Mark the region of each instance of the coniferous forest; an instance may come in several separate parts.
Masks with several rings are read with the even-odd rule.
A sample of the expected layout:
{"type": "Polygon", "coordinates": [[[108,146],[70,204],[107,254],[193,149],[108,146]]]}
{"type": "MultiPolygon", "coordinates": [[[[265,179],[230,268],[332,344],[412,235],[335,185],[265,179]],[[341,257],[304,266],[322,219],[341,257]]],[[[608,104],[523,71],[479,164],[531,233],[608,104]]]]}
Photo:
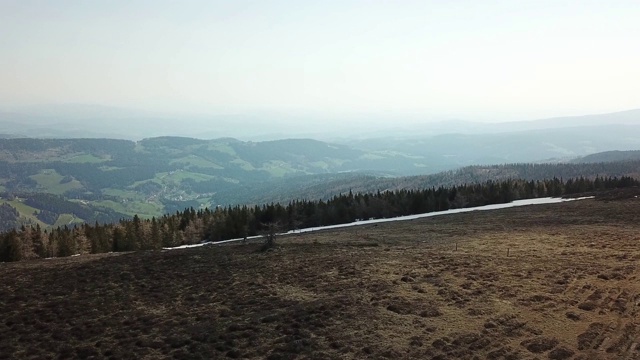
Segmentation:
{"type": "Polygon", "coordinates": [[[213,242],[263,234],[274,228],[283,231],[353,222],[359,219],[386,218],[492,204],[505,203],[521,199],[548,197],[557,197],[609,189],[638,186],[640,182],[632,177],[613,177],[588,179],[582,177],[566,180],[555,178],[547,180],[531,181],[518,180],[492,181],[476,184],[415,190],[402,190],[360,194],[349,193],[338,195],[327,201],[294,201],[287,204],[273,203],[260,206],[241,206],[198,209],[190,208],[157,218],[143,219],[137,216],[112,224],[102,224],[98,222],[71,227],[66,226],[47,231],[37,227],[23,227],[0,235],[0,261],[14,261],[28,259],[70,256],[76,254],[150,250],[209,241],[213,242]]]}

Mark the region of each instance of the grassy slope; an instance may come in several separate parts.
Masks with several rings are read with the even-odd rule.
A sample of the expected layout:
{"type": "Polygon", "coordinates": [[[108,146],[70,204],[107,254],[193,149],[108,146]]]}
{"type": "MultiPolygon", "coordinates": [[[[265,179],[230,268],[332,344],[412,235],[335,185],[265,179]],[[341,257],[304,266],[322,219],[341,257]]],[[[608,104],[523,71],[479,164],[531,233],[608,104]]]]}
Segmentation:
{"type": "Polygon", "coordinates": [[[44,169],[37,174],[29,177],[38,183],[38,188],[48,193],[59,195],[61,195],[70,190],[79,189],[83,188],[79,181],[75,180],[75,179],[68,182],[62,182],[64,177],[52,169],[44,169]]]}
{"type": "Polygon", "coordinates": [[[615,201],[585,201],[438,217],[415,221],[384,224],[280,238],[278,249],[265,253],[257,251],[258,245],[211,247],[175,251],[91,256],[0,265],[0,358],[103,356],[145,358],[333,358],[337,359],[428,358],[456,359],[489,358],[577,358],[586,359],[639,358],[636,340],[640,334],[636,304],[640,296],[637,267],[640,200],[633,198],[615,201]]]}
{"type": "Polygon", "coordinates": [[[89,154],[83,153],[81,154],[68,156],[62,161],[73,163],[99,163],[108,161],[112,158],[109,156],[99,157],[92,154],[89,154]]]}
{"type": "Polygon", "coordinates": [[[115,211],[119,213],[132,216],[136,214],[143,218],[150,218],[163,213],[163,209],[162,204],[155,202],[147,202],[140,200],[115,202],[110,200],[104,200],[102,201],[93,201],[92,204],[98,207],[107,208],[115,211]]]}
{"type": "Polygon", "coordinates": [[[70,226],[74,224],[80,224],[84,222],[84,220],[76,217],[75,215],[71,214],[61,214],[58,218],[53,227],[61,227],[66,226],[64,225],[70,226]]]}
{"type": "Polygon", "coordinates": [[[15,208],[19,213],[20,219],[20,223],[26,225],[30,224],[34,226],[37,224],[44,229],[49,229],[53,227],[83,223],[84,220],[79,218],[72,214],[60,214],[58,218],[54,224],[47,224],[39,220],[34,214],[39,212],[40,210],[25,204],[20,199],[10,200],[0,199],[0,203],[6,203],[15,208]]]}
{"type": "Polygon", "coordinates": [[[6,203],[15,208],[19,213],[19,215],[23,224],[32,224],[34,225],[39,224],[42,228],[46,228],[49,226],[36,218],[34,214],[40,211],[23,203],[19,200],[12,200],[0,199],[0,203],[6,203]]]}
{"type": "Polygon", "coordinates": [[[204,168],[223,169],[223,167],[211,161],[204,159],[203,158],[193,154],[181,158],[175,159],[170,161],[171,164],[182,164],[188,167],[192,167],[192,166],[204,168]]]}

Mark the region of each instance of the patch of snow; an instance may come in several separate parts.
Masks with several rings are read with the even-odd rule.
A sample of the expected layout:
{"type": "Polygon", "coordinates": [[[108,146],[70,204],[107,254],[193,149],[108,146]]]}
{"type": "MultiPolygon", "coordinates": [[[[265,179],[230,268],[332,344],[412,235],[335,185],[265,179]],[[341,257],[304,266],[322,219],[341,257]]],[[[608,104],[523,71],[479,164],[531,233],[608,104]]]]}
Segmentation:
{"type": "MultiPolygon", "coordinates": [[[[486,205],[477,207],[463,208],[412,215],[391,218],[360,220],[356,220],[356,222],[326,226],[308,228],[293,230],[278,235],[296,234],[316,231],[374,224],[398,221],[405,221],[437,216],[470,212],[477,211],[483,211],[494,210],[532,205],[553,204],[572,201],[590,199],[594,198],[594,195],[589,197],[569,198],[565,199],[561,198],[550,198],[552,197],[531,199],[517,200],[510,203],[486,205]]],[[[172,250],[199,247],[207,245],[214,245],[242,241],[245,239],[243,238],[232,239],[215,242],[211,242],[189,245],[182,245],[177,247],[163,248],[163,250],[172,250]]],[[[245,238],[248,240],[262,238],[262,234],[245,238]]]]}
{"type": "Polygon", "coordinates": [[[589,197],[585,197],[569,199],[546,197],[548,198],[542,198],[517,200],[510,203],[486,205],[487,206],[454,209],[413,215],[403,216],[393,218],[373,219],[349,223],[319,227],[309,228],[289,231],[285,234],[303,233],[308,232],[340,228],[373,224],[388,222],[413,220],[422,218],[453,214],[463,213],[477,211],[482,211],[495,210],[516,207],[531,205],[552,204],[578,200],[590,199],[594,196],[589,197]]]}
{"type": "Polygon", "coordinates": [[[82,255],[80,254],[73,254],[75,255],[71,255],[71,257],[74,257],[82,255]]]}
{"type": "MultiPolygon", "coordinates": [[[[229,242],[242,241],[245,239],[243,238],[235,238],[237,239],[232,239],[215,242],[211,243],[214,244],[221,244],[229,242]]],[[[258,235],[256,236],[252,236],[245,238],[248,240],[256,239],[264,237],[262,235],[258,235]]]]}
{"type": "MultiPolygon", "coordinates": [[[[179,246],[175,247],[166,247],[162,249],[164,250],[171,250],[182,249],[200,247],[210,245],[222,244],[224,243],[242,241],[245,239],[243,238],[235,238],[237,239],[232,239],[215,242],[204,242],[196,244],[184,245],[179,246]]],[[[256,236],[252,236],[245,238],[248,240],[262,238],[262,237],[263,236],[260,235],[256,236]]]]}
{"type": "Polygon", "coordinates": [[[162,249],[164,250],[169,250],[182,249],[200,247],[212,244],[211,242],[208,242],[206,243],[192,244],[188,245],[184,245],[173,247],[166,247],[162,249]]]}

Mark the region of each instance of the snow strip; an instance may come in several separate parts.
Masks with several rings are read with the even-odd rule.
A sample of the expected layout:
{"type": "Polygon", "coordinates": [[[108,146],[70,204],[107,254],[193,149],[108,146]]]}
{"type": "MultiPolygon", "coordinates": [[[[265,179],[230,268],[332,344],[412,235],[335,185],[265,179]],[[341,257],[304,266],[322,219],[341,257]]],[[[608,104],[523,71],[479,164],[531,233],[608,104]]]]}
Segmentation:
{"type": "Polygon", "coordinates": [[[494,210],[531,205],[552,204],[578,200],[591,199],[593,197],[570,198],[566,199],[560,198],[550,198],[552,197],[531,199],[518,200],[508,203],[487,205],[483,206],[475,207],[452,209],[444,211],[439,211],[420,214],[410,215],[391,218],[375,219],[359,221],[349,223],[302,229],[289,231],[286,234],[300,233],[323,230],[333,229],[356,226],[389,222],[413,220],[417,219],[444,215],[464,213],[476,211],[485,211],[494,210]]]}
{"type": "MultiPolygon", "coordinates": [[[[550,198],[552,197],[518,200],[508,203],[487,205],[476,207],[452,209],[444,211],[440,211],[390,218],[363,220],[350,223],[341,224],[292,230],[278,235],[295,234],[334,229],[398,221],[405,221],[444,215],[464,213],[476,211],[485,211],[502,209],[532,205],[553,204],[572,201],[590,199],[595,198],[591,195],[590,197],[568,198],[550,198]]],[[[166,248],[162,250],[169,250],[190,248],[234,242],[243,241],[244,237],[216,242],[210,242],[166,248]]],[[[247,240],[262,238],[262,235],[247,237],[247,240]]]]}
{"type": "MultiPolygon", "coordinates": [[[[237,239],[232,239],[215,242],[204,242],[196,244],[183,245],[175,247],[166,247],[162,249],[164,250],[170,250],[183,249],[199,247],[210,245],[213,245],[226,243],[231,242],[242,241],[245,239],[243,238],[235,238],[237,239]]],[[[252,236],[245,238],[248,240],[262,238],[261,234],[256,236],[252,236]]]]}

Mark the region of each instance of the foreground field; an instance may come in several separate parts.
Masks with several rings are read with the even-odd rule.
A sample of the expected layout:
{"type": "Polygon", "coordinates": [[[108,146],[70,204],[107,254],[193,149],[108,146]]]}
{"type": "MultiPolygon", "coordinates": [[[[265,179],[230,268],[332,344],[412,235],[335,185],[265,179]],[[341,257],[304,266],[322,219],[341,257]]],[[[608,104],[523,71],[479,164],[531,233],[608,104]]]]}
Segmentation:
{"type": "Polygon", "coordinates": [[[319,359],[404,358],[447,359],[640,359],[640,270],[637,265],[640,258],[640,199],[633,197],[611,201],[589,200],[429,218],[415,221],[380,224],[279,238],[277,248],[261,253],[259,244],[237,245],[117,255],[87,256],[0,265],[0,358],[108,358],[112,359],[313,358],[319,359]]]}

